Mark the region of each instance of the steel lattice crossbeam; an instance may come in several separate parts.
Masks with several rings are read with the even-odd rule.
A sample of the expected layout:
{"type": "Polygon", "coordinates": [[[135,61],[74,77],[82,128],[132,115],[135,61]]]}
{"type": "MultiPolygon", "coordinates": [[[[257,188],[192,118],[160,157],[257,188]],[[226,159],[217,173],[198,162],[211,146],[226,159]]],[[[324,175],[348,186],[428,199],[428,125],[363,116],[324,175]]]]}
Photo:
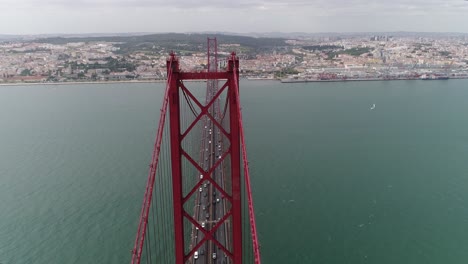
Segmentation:
{"type": "Polygon", "coordinates": [[[233,54],[228,63],[226,72],[181,72],[179,66],[178,59],[172,54],[167,63],[169,76],[168,77],[171,81],[169,91],[169,98],[171,149],[173,193],[174,224],[176,263],[180,264],[185,263],[204,242],[211,241],[222,250],[230,258],[234,264],[242,263],[242,231],[241,200],[240,145],[239,120],[236,92],[238,80],[233,79],[238,76],[239,64],[238,58],[233,54]],[[203,180],[209,180],[218,191],[231,203],[231,207],[210,231],[206,230],[189,213],[184,210],[184,205],[202,184],[201,179],[186,196],[183,195],[182,186],[182,157],[186,158],[201,174],[211,175],[214,170],[224,159],[228,155],[230,155],[230,174],[231,190],[224,190],[216,181],[209,177],[203,180]],[[230,147],[214,165],[206,170],[198,165],[194,158],[182,149],[182,142],[185,136],[193,130],[195,125],[203,116],[207,116],[229,141],[230,147]],[[182,81],[192,79],[201,79],[214,80],[225,79],[226,81],[222,87],[205,106],[195,98],[182,81]],[[229,102],[229,118],[230,132],[226,131],[209,112],[208,110],[226,89],[229,102]],[[181,131],[180,120],[181,110],[180,93],[185,92],[201,110],[186,131],[181,131]],[[184,227],[184,217],[204,233],[204,238],[195,245],[188,254],[185,254],[184,227]],[[232,251],[223,246],[224,242],[217,240],[213,235],[220,226],[225,223],[228,217],[232,217],[231,223],[232,227],[232,251]]]}

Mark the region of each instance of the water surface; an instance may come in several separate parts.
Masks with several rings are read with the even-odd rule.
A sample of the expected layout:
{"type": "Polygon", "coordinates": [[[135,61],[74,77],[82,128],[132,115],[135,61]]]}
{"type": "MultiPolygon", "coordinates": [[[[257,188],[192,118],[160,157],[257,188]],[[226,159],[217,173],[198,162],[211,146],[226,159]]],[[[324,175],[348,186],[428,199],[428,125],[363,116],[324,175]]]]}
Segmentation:
{"type": "MultiPolygon", "coordinates": [[[[468,92],[468,80],[451,80],[447,81],[408,81],[284,84],[267,81],[242,81],[241,94],[263,263],[468,263],[468,92]]],[[[129,263],[158,119],[164,84],[98,84],[90,85],[0,86],[0,264],[31,263],[129,263]]]]}

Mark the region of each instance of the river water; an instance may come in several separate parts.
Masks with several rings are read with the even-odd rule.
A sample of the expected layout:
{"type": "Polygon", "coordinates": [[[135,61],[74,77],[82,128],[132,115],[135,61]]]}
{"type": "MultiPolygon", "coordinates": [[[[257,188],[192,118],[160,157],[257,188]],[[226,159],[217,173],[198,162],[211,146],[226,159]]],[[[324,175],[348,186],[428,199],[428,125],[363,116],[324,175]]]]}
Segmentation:
{"type": "MultiPolygon", "coordinates": [[[[468,80],[450,80],[446,81],[401,81],[283,84],[272,81],[241,81],[241,94],[257,221],[263,263],[440,263],[455,264],[468,262],[468,102],[468,80]]],[[[26,86],[0,86],[0,264],[33,263],[129,263],[157,124],[164,84],[128,84],[50,85],[26,86]]]]}

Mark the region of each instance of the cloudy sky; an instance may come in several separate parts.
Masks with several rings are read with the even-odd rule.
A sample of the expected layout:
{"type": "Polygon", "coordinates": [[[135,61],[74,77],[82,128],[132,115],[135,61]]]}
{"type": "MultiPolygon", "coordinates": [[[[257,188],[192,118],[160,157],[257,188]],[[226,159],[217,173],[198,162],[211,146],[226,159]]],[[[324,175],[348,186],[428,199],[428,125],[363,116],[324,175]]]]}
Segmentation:
{"type": "Polygon", "coordinates": [[[437,32],[468,32],[468,0],[271,0],[267,1],[257,0],[0,0],[0,34],[86,33],[151,32],[183,32],[204,31],[255,32],[353,32],[376,31],[414,31],[437,32]]]}

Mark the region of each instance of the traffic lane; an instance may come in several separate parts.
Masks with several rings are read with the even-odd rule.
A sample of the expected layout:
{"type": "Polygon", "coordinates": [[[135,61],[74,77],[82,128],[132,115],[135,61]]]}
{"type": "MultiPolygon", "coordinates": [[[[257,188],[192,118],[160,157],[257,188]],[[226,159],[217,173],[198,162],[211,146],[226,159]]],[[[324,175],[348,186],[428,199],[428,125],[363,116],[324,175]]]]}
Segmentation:
{"type": "MultiPolygon", "coordinates": [[[[199,212],[197,219],[201,226],[205,226],[206,227],[205,221],[206,215],[205,216],[206,210],[203,210],[204,207],[206,209],[207,204],[209,203],[205,188],[204,188],[202,184],[201,190],[203,191],[199,192],[200,201],[198,202],[199,208],[199,212]]],[[[208,262],[207,255],[206,243],[205,243],[197,250],[198,256],[198,257],[195,261],[195,263],[206,263],[208,262]]],[[[203,166],[206,171],[206,168],[209,162],[206,158],[206,154],[202,156],[203,160],[203,166]]],[[[197,244],[203,239],[203,237],[199,235],[203,233],[199,230],[197,230],[197,240],[196,238],[197,244]]],[[[202,147],[202,151],[208,150],[208,149],[205,143],[202,147]]],[[[205,139],[203,142],[206,143],[205,139]]]]}
{"type": "MultiPolygon", "coordinates": [[[[202,194],[203,192],[202,203],[202,212],[198,220],[204,221],[205,219],[210,222],[206,225],[214,225],[224,214],[224,210],[223,206],[220,206],[219,194],[213,186],[207,187],[204,183],[203,185],[202,194]],[[211,214],[207,215],[206,214],[208,207],[211,214]]],[[[218,145],[216,139],[216,133],[211,126],[209,128],[205,126],[208,130],[207,140],[208,142],[208,146],[204,145],[202,150],[205,150],[204,161],[203,159],[205,170],[208,169],[207,165],[213,165],[221,155],[220,154],[220,148],[221,144],[218,145]]],[[[214,181],[224,188],[223,183],[221,170],[217,167],[212,175],[214,181]]],[[[216,239],[225,243],[224,231],[220,228],[215,234],[216,239]]],[[[219,248],[213,243],[213,250],[216,254],[216,258],[213,262],[218,263],[218,256],[222,256],[219,248]]],[[[212,255],[199,254],[200,263],[202,263],[209,258],[214,256],[212,255]]],[[[201,238],[197,238],[197,242],[201,240],[201,238]]],[[[201,253],[203,249],[199,249],[199,253],[201,253]]]]}
{"type": "MultiPolygon", "coordinates": [[[[219,193],[215,200],[218,213],[218,220],[224,216],[225,212],[224,199],[221,199],[221,194],[219,193]]],[[[224,160],[217,169],[216,174],[217,175],[216,179],[219,185],[225,190],[224,175],[225,177],[223,167],[224,160]]],[[[219,241],[227,248],[226,224],[223,224],[217,231],[217,236],[219,237],[219,241]]],[[[227,257],[224,251],[217,247],[217,259],[222,259],[221,263],[227,263],[227,257]]],[[[216,152],[216,159],[221,159],[222,155],[221,140],[216,144],[215,154],[216,152]]],[[[215,135],[217,135],[221,138],[219,130],[215,135]]]]}

